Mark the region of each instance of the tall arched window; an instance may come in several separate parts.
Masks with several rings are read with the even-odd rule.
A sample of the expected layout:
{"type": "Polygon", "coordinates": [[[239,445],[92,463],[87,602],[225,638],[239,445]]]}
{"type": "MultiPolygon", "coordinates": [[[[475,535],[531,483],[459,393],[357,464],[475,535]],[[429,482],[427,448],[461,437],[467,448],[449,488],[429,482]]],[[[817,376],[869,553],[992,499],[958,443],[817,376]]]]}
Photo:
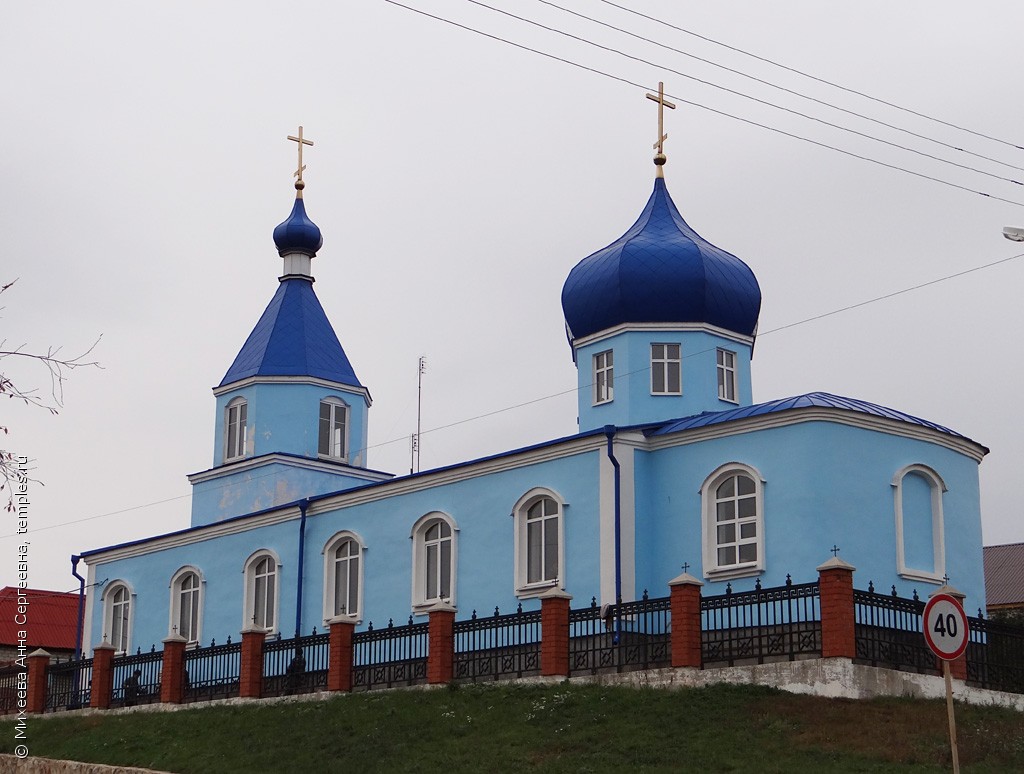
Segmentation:
{"type": "Polygon", "coordinates": [[[186,639],[189,644],[199,643],[202,614],[202,580],[198,570],[192,567],[183,567],[172,577],[171,584],[170,624],[172,632],[186,639]]]}
{"type": "Polygon", "coordinates": [[[701,489],[703,520],[703,553],[704,575],[711,577],[739,577],[758,573],[764,569],[764,521],[763,480],[760,474],[752,467],[738,463],[731,463],[719,468],[706,479],[701,489]]]}
{"type": "Polygon", "coordinates": [[[115,581],[107,589],[104,595],[104,617],[105,639],[113,645],[116,653],[127,653],[130,647],[130,642],[133,607],[132,602],[133,595],[131,590],[124,581],[115,581]]]}
{"type": "Polygon", "coordinates": [[[903,468],[896,473],[892,482],[894,490],[897,552],[897,570],[900,575],[908,579],[942,584],[945,571],[943,495],[947,488],[941,476],[933,469],[925,465],[913,464],[903,468]]]}
{"type": "Polygon", "coordinates": [[[362,555],[364,547],[359,537],[353,533],[347,531],[336,534],[326,545],[324,553],[325,561],[324,584],[324,621],[336,616],[345,615],[355,618],[360,617],[362,606],[362,574],[363,568],[362,555]]]}
{"type": "Polygon", "coordinates": [[[348,406],[338,398],[330,397],[321,401],[319,405],[319,424],[318,455],[332,459],[343,460],[347,459],[348,445],[347,439],[348,427],[348,406]]]}
{"type": "Polygon", "coordinates": [[[444,513],[435,512],[422,517],[415,525],[411,536],[413,540],[413,609],[420,611],[440,601],[444,601],[454,605],[456,572],[456,528],[452,519],[444,513]]]}
{"type": "Polygon", "coordinates": [[[244,457],[247,451],[247,403],[244,398],[236,397],[227,405],[225,413],[225,453],[224,457],[226,461],[244,457]]]}
{"type": "Polygon", "coordinates": [[[279,560],[269,551],[265,550],[256,553],[250,557],[245,566],[245,626],[254,625],[275,633],[278,628],[278,578],[279,560]]]}
{"type": "Polygon", "coordinates": [[[536,488],[530,491],[517,502],[513,510],[515,522],[515,544],[516,564],[515,571],[516,593],[519,597],[536,596],[552,586],[564,586],[563,565],[564,558],[563,519],[564,500],[549,489],[536,488]]]}

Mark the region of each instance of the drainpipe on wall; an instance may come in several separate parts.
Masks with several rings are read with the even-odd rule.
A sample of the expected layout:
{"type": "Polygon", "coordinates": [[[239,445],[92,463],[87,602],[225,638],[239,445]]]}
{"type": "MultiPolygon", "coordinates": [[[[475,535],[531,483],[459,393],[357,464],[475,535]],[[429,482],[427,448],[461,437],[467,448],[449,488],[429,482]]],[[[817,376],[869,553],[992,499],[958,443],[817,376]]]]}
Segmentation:
{"type": "Polygon", "coordinates": [[[298,547],[296,609],[295,636],[299,637],[301,633],[302,599],[303,583],[304,549],[304,538],[309,500],[304,499],[299,502],[300,514],[299,540],[298,547]]]}
{"type": "Polygon", "coordinates": [[[615,565],[615,632],[613,642],[617,644],[619,640],[621,618],[619,610],[621,603],[621,556],[620,523],[621,512],[620,505],[620,499],[621,478],[620,465],[614,454],[613,447],[613,442],[616,430],[615,425],[605,425],[604,429],[607,439],[607,455],[614,469],[614,543],[615,565]]]}
{"type": "Polygon", "coordinates": [[[82,655],[82,644],[83,626],[84,608],[85,578],[80,575],[77,571],[78,562],[83,558],[79,555],[71,555],[72,571],[73,576],[79,581],[79,594],[77,618],[75,660],[80,660],[82,655]]]}

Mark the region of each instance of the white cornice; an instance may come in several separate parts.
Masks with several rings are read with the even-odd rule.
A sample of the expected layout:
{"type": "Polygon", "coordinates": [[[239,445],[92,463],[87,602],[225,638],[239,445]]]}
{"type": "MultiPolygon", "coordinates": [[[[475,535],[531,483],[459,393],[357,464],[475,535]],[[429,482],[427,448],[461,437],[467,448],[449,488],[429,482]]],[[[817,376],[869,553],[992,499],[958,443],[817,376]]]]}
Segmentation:
{"type": "Polygon", "coordinates": [[[607,339],[625,332],[705,332],[740,343],[750,346],[754,343],[754,337],[742,335],[716,326],[700,323],[625,323],[576,339],[572,343],[575,349],[607,339]]]}
{"type": "Polygon", "coordinates": [[[187,479],[193,485],[225,476],[255,469],[276,463],[292,467],[352,476],[373,482],[384,481],[393,478],[392,474],[332,463],[310,458],[301,458],[278,454],[270,454],[254,458],[243,459],[208,470],[188,475],[187,479]]]}
{"type": "Polygon", "coordinates": [[[350,385],[339,382],[308,376],[254,376],[233,382],[227,385],[212,388],[213,394],[218,397],[224,394],[256,384],[304,384],[324,387],[362,396],[368,407],[372,405],[372,399],[369,392],[365,387],[350,385]]]}

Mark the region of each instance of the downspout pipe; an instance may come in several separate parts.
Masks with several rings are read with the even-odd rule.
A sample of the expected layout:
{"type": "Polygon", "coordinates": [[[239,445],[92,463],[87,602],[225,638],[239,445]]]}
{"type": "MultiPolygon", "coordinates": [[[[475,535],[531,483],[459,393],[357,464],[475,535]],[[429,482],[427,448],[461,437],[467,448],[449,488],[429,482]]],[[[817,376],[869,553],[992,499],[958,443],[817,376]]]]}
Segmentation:
{"type": "Polygon", "coordinates": [[[73,576],[79,581],[79,593],[77,619],[76,636],[75,660],[78,661],[82,658],[82,643],[83,629],[85,588],[86,579],[77,572],[78,563],[83,558],[79,555],[71,555],[72,571],[73,576]]]}
{"type": "Polygon", "coordinates": [[[295,637],[299,637],[301,633],[302,612],[303,576],[304,558],[305,530],[309,503],[309,499],[303,499],[298,503],[300,510],[300,519],[298,545],[296,603],[295,637]]]}
{"type": "Polygon", "coordinates": [[[605,425],[604,429],[607,440],[607,455],[613,467],[614,474],[614,544],[615,566],[615,627],[614,642],[618,644],[619,638],[621,621],[619,609],[622,601],[621,594],[621,502],[621,470],[620,465],[614,454],[613,446],[616,429],[615,425],[605,425]]]}

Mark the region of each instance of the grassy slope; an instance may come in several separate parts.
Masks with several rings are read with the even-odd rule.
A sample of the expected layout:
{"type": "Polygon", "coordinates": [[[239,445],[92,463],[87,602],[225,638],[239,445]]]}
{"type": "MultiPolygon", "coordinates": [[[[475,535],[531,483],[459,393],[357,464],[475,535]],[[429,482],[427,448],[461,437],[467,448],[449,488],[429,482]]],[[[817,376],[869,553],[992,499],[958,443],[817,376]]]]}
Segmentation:
{"type": "MultiPolygon", "coordinates": [[[[360,771],[365,772],[634,772],[714,771],[718,772],[949,771],[945,703],[904,700],[849,701],[801,697],[760,688],[723,686],[675,691],[585,686],[519,686],[505,685],[429,691],[403,691],[338,696],[326,701],[196,708],[182,712],[29,719],[29,745],[33,755],[148,767],[183,773],[360,771]]],[[[965,771],[1024,771],[1024,715],[1010,711],[957,705],[961,765],[965,771]]],[[[0,752],[12,752],[14,731],[3,734],[0,752]]]]}

